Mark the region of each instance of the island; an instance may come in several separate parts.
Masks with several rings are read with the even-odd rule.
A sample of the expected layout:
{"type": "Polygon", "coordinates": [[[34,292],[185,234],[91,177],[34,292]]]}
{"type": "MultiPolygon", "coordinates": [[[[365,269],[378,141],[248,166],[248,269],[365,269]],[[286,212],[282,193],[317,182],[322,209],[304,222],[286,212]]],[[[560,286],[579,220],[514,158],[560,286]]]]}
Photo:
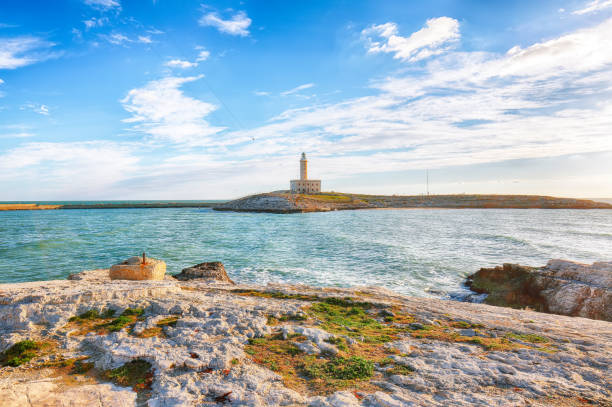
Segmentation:
{"type": "Polygon", "coordinates": [[[612,209],[612,204],[583,199],[566,198],[532,195],[471,195],[463,194],[441,195],[374,195],[331,192],[309,193],[297,193],[287,190],[253,195],[215,205],[213,209],[219,211],[285,213],[320,212],[339,210],[408,208],[409,209],[425,208],[456,209],[603,209],[612,209]]]}

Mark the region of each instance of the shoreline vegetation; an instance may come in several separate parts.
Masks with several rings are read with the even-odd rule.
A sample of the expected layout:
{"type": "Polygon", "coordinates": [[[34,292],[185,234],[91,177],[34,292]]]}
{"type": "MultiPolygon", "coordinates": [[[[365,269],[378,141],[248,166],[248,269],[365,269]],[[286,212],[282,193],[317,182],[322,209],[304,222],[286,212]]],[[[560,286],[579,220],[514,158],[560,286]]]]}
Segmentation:
{"type": "Polygon", "coordinates": [[[612,209],[612,204],[583,199],[567,198],[533,195],[468,195],[462,194],[440,195],[376,195],[327,192],[312,194],[293,194],[288,191],[278,191],[267,193],[252,195],[225,202],[116,202],[65,204],[9,203],[0,203],[0,211],[19,210],[97,209],[165,208],[212,208],[218,211],[285,213],[323,212],[338,210],[377,209],[612,209]]]}
{"type": "MultiPolygon", "coordinates": [[[[377,286],[345,288],[279,284],[260,285],[233,283],[217,263],[203,263],[189,269],[199,269],[180,280],[168,275],[164,280],[110,280],[108,269],[85,271],[63,280],[0,284],[0,405],[29,405],[27,400],[45,400],[50,404],[69,399],[76,405],[101,405],[198,406],[225,403],[248,406],[310,406],[383,407],[399,405],[430,406],[516,405],[553,406],[609,405],[611,394],[608,375],[612,326],[610,322],[472,303],[404,296],[377,286]]],[[[567,262],[568,273],[575,268],[567,262]]]]}

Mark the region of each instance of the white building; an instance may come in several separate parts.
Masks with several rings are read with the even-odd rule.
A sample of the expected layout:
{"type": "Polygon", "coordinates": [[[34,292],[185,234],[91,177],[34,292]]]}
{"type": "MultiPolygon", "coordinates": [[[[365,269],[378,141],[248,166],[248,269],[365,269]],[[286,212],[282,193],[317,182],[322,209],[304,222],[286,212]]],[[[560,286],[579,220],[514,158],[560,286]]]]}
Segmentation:
{"type": "Polygon", "coordinates": [[[293,193],[303,193],[301,194],[320,193],[321,191],[321,180],[309,180],[307,176],[307,160],[305,154],[306,153],[302,153],[300,164],[300,180],[290,180],[290,191],[293,193]]]}

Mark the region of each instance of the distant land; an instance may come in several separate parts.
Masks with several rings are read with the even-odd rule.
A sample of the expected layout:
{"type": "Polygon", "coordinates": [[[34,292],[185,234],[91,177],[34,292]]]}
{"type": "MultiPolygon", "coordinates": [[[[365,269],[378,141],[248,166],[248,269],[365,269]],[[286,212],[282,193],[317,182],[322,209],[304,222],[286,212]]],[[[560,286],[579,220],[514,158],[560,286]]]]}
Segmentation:
{"type": "Polygon", "coordinates": [[[287,213],[314,212],[321,212],[339,210],[413,208],[466,209],[470,208],[515,209],[612,209],[612,204],[593,200],[531,195],[468,195],[464,194],[442,195],[375,195],[328,192],[313,194],[292,194],[288,191],[277,191],[268,193],[257,194],[230,201],[137,201],[57,203],[44,202],[38,203],[0,203],[0,211],[25,210],[109,209],[148,208],[212,208],[219,211],[287,213]]]}
{"type": "Polygon", "coordinates": [[[115,209],[138,208],[170,208],[211,207],[219,203],[218,202],[128,202],[123,201],[119,202],[106,202],[88,203],[66,204],[49,204],[27,203],[0,203],[0,211],[15,210],[45,210],[68,209],[115,209]]]}
{"type": "Polygon", "coordinates": [[[448,195],[414,195],[410,196],[392,195],[373,195],[342,193],[334,192],[314,194],[292,194],[287,191],[277,191],[275,192],[253,195],[213,206],[215,210],[224,211],[262,212],[279,213],[313,212],[339,210],[373,209],[413,208],[467,209],[471,208],[512,209],[612,209],[612,204],[583,199],[565,198],[531,195],[466,195],[462,194],[448,195]]]}

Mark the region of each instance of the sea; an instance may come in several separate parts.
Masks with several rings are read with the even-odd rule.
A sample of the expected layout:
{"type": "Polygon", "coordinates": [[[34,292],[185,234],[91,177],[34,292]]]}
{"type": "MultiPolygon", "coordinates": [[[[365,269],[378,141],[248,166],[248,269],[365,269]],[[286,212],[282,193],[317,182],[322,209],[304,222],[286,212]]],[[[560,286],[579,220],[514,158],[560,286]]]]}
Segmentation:
{"type": "Polygon", "coordinates": [[[463,285],[466,276],[481,268],[510,263],[539,266],[554,258],[590,263],[597,261],[612,261],[612,210],[478,209],[399,209],[338,211],[321,213],[281,214],[218,212],[208,208],[96,209],[17,211],[0,211],[0,283],[61,279],[83,270],[106,268],[129,257],[142,254],[164,260],[170,274],[178,273],[184,268],[201,262],[222,261],[232,279],[238,282],[265,284],[269,282],[301,283],[318,286],[346,286],[367,285],[382,286],[400,293],[418,296],[453,297],[468,292],[463,285]]]}

